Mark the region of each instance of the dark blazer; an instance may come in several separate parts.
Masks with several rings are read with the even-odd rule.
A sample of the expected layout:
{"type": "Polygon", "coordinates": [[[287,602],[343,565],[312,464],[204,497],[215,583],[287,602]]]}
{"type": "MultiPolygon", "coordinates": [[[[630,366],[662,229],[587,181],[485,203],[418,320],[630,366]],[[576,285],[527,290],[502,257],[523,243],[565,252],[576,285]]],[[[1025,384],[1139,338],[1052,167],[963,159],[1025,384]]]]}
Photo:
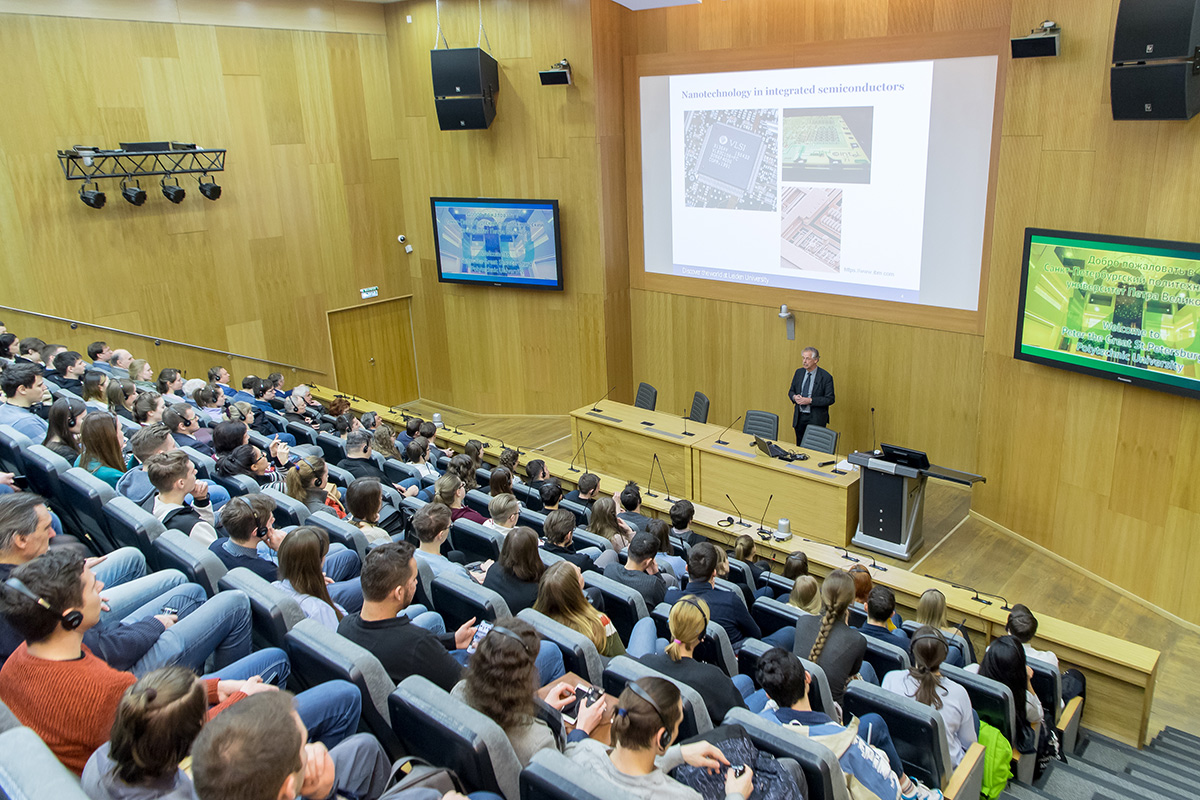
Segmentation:
{"type": "Polygon", "coordinates": [[[684,589],[669,589],[666,593],[664,601],[672,605],[685,595],[692,595],[705,600],[710,610],[710,620],[720,625],[726,630],[733,648],[737,650],[746,638],[761,638],[763,634],[758,625],[751,616],[745,604],[731,592],[713,587],[707,582],[693,582],[688,583],[684,589]]]}
{"type": "MultiPolygon", "coordinates": [[[[811,412],[807,421],[811,424],[827,426],[830,420],[829,407],[835,403],[834,382],[829,372],[818,366],[813,377],[811,412]]],[[[805,369],[801,368],[796,370],[787,395],[794,408],[792,426],[797,427],[800,422],[800,406],[794,404],[791,398],[795,395],[800,393],[805,375],[805,369]]]]}

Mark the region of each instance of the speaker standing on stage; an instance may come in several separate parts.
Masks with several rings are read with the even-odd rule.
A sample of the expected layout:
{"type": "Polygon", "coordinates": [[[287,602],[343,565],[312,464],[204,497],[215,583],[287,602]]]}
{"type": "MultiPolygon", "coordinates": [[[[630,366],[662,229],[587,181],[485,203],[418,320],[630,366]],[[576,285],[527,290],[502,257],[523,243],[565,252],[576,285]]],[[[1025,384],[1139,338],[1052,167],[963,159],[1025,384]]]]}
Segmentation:
{"type": "Polygon", "coordinates": [[[794,405],[793,426],[795,430],[797,445],[801,443],[805,428],[809,425],[829,426],[829,407],[835,403],[834,384],[833,379],[829,372],[818,366],[820,356],[816,348],[806,347],[802,352],[803,367],[796,371],[789,388],[788,397],[794,405]]]}

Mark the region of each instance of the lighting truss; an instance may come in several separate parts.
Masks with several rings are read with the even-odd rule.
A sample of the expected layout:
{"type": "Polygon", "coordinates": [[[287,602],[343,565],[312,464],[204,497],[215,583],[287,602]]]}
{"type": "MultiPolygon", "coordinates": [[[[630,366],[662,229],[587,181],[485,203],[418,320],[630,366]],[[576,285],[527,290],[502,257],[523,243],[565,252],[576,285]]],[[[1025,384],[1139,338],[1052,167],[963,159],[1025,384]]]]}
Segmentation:
{"type": "Polygon", "coordinates": [[[226,149],[176,149],[148,151],[102,150],[95,148],[77,147],[70,150],[60,150],[57,154],[66,179],[86,182],[104,179],[123,179],[156,176],[166,177],[187,174],[199,175],[224,171],[226,149]]]}

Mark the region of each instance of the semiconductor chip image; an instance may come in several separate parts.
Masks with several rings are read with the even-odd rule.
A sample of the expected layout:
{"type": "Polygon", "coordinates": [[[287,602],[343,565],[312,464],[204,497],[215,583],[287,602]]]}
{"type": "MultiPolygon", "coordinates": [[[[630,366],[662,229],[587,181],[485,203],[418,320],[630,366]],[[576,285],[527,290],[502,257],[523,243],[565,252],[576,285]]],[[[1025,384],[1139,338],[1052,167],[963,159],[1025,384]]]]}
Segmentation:
{"type": "Polygon", "coordinates": [[[714,111],[693,111],[685,113],[685,203],[687,207],[774,211],[777,207],[778,185],[778,109],[735,109],[714,111]]]}
{"type": "Polygon", "coordinates": [[[783,114],[781,156],[782,180],[786,182],[820,182],[870,184],[873,109],[869,107],[858,108],[784,109],[783,114]]]}

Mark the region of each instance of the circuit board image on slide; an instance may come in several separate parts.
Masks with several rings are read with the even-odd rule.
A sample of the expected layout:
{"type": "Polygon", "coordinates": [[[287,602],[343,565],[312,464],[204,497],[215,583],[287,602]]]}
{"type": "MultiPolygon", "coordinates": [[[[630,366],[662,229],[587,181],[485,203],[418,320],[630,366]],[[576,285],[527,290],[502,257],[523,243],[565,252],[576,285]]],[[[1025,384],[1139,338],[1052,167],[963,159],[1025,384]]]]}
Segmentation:
{"type": "Polygon", "coordinates": [[[685,112],[684,124],[685,203],[686,207],[776,211],[778,195],[778,109],[732,109],[685,112]]]}
{"type": "Polygon", "coordinates": [[[784,109],[782,128],[782,179],[786,182],[824,182],[870,184],[873,107],[856,108],[784,109]]]}
{"type": "Polygon", "coordinates": [[[840,251],[842,203],[842,190],[829,188],[786,186],[782,190],[781,204],[782,239],[781,244],[781,266],[807,271],[837,273],[841,271],[840,251]]]}

